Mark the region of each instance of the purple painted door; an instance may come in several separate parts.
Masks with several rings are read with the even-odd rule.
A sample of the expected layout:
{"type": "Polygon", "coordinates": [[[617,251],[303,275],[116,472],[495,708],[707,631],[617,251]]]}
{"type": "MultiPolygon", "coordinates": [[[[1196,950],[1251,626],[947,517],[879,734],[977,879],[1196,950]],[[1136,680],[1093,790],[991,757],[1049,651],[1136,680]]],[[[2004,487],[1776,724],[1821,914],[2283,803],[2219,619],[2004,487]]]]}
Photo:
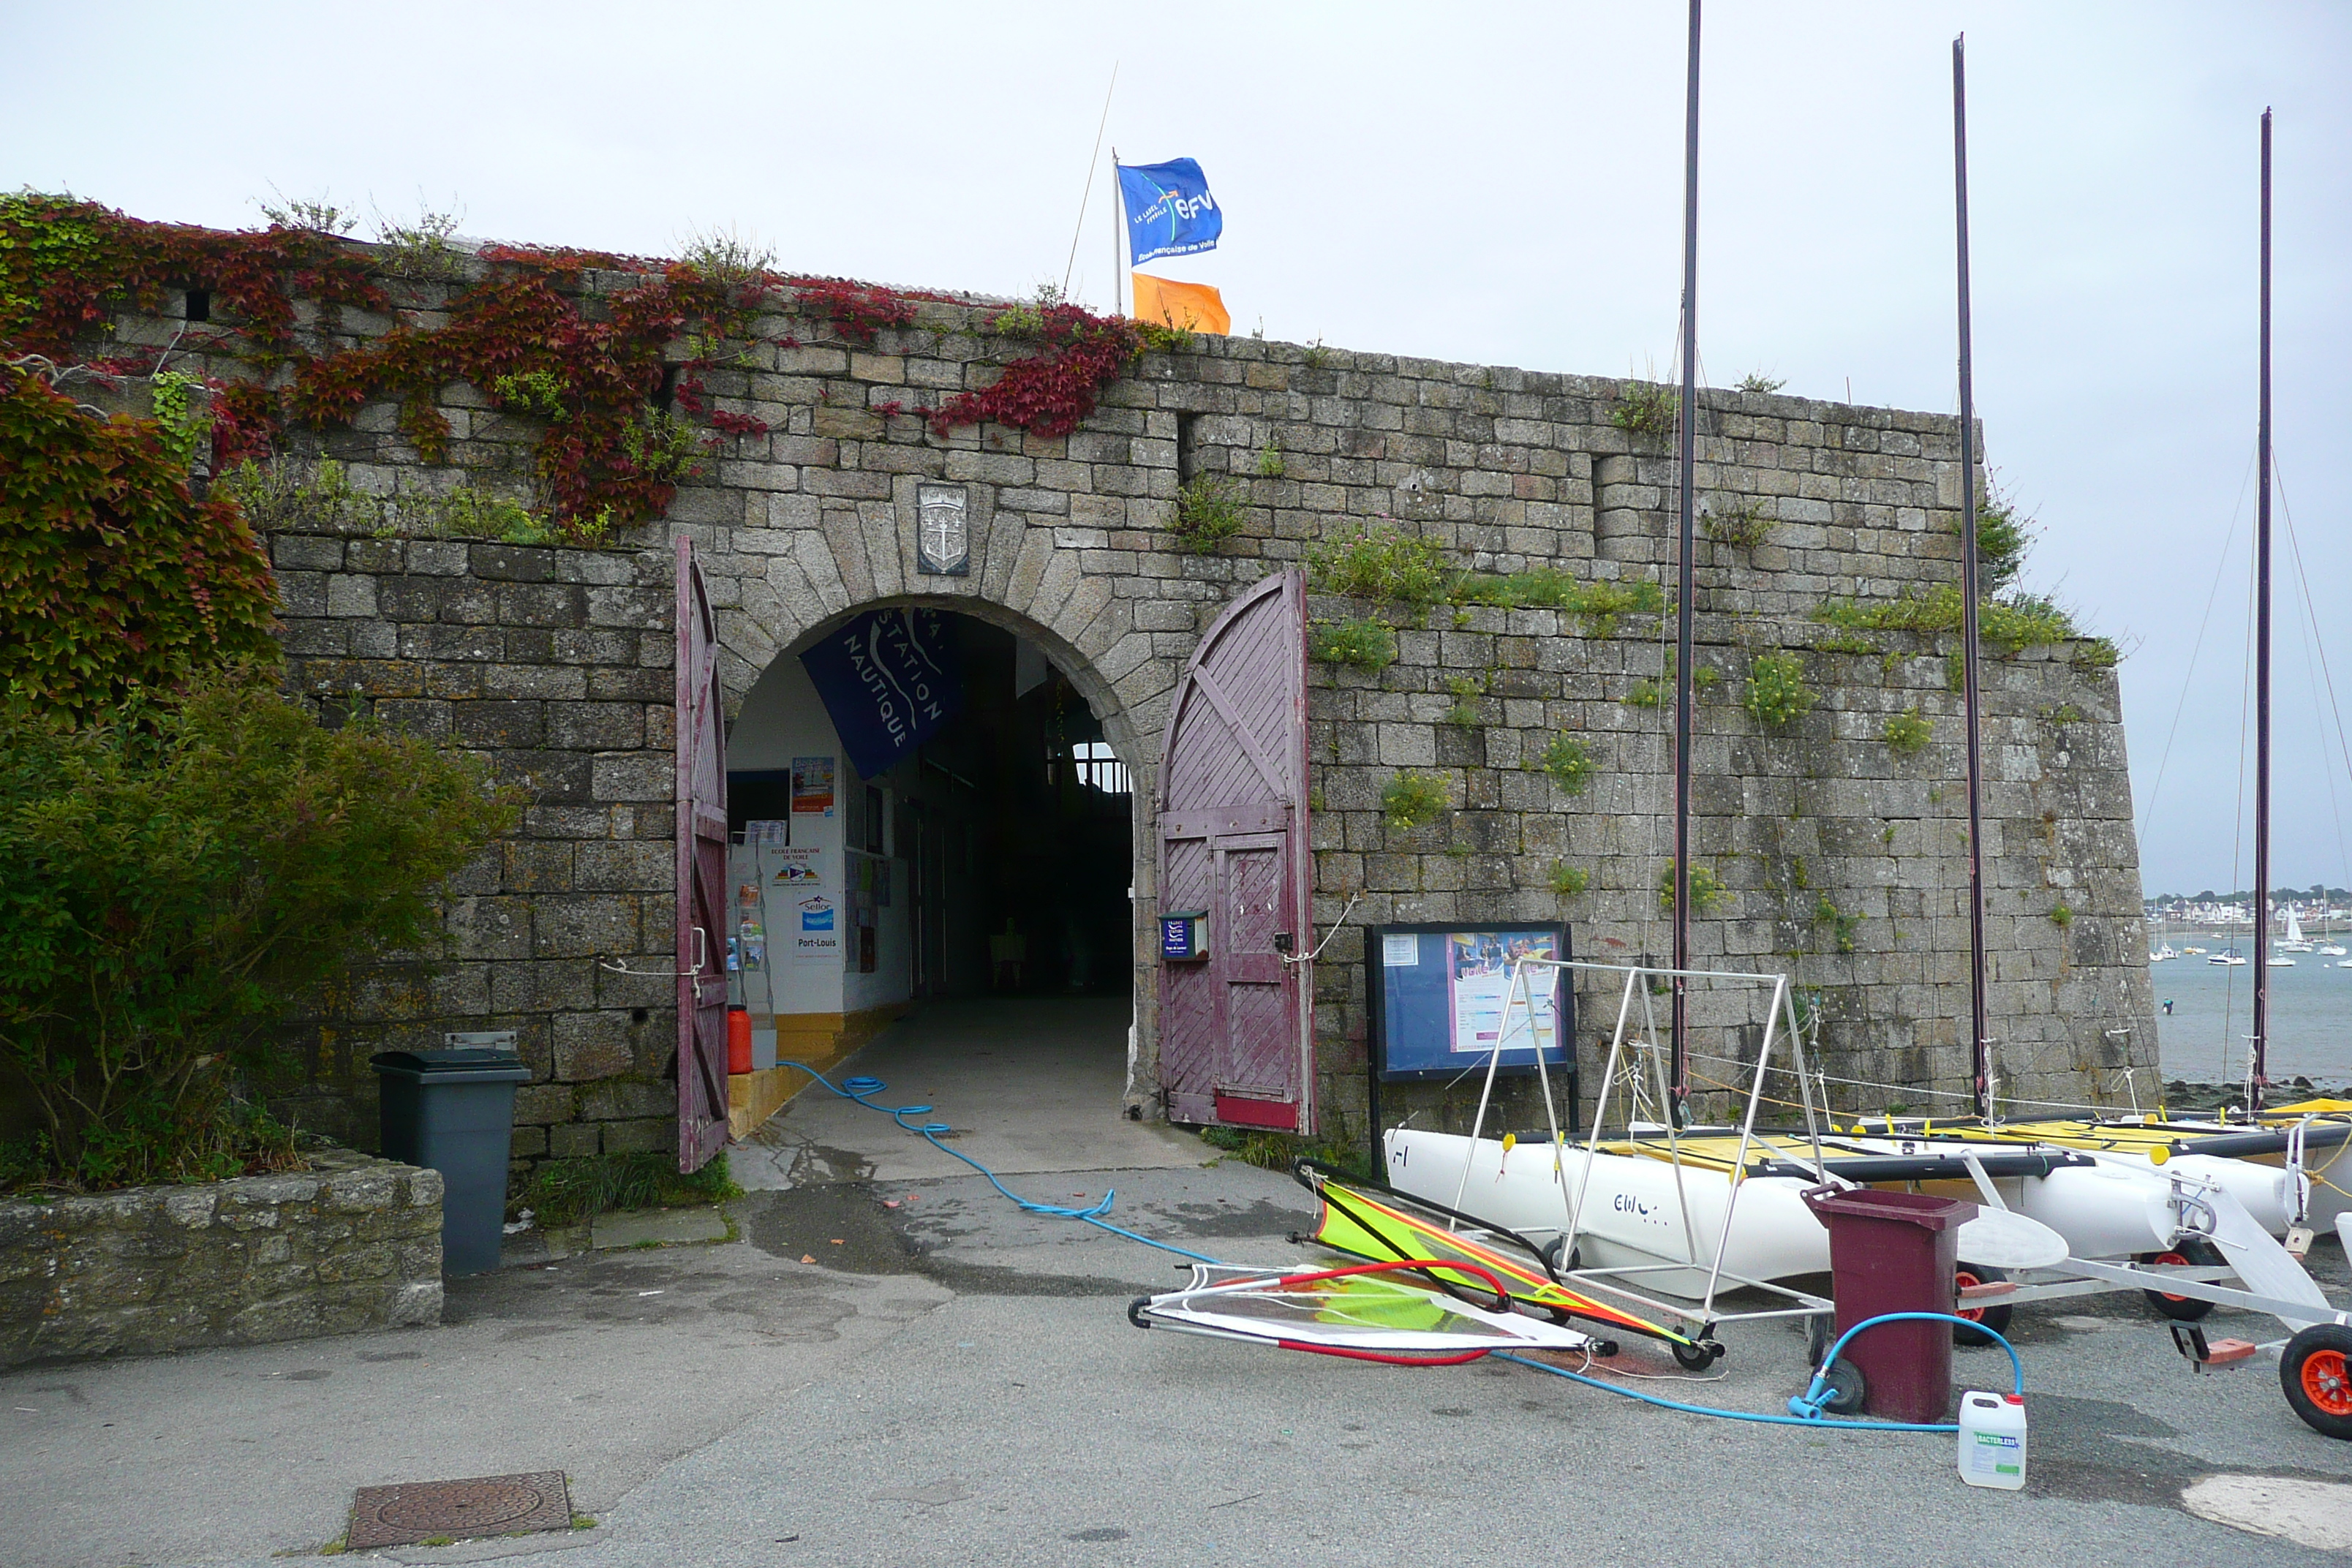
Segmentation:
{"type": "Polygon", "coordinates": [[[1206,960],[1161,963],[1160,1065],[1170,1117],[1179,1121],[1314,1131],[1311,994],[1295,961],[1310,947],[1306,747],[1304,582],[1295,569],[1268,578],[1232,604],[1208,630],[1175,690],[1163,746],[1158,804],[1160,912],[1206,911],[1206,960]]]}
{"type": "Polygon", "coordinates": [[[728,830],[725,789],[723,709],[717,668],[715,629],[709,602],[688,538],[677,541],[676,875],[678,1156],[680,1172],[698,1171],[729,1141],[725,949],[727,932],[726,869],[728,830]]]}

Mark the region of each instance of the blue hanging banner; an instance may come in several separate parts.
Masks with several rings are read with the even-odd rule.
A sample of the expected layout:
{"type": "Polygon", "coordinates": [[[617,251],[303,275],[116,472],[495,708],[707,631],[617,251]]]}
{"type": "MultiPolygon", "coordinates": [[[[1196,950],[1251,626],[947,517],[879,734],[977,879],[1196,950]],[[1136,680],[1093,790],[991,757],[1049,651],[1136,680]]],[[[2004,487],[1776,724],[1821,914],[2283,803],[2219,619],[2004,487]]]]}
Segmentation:
{"type": "Polygon", "coordinates": [[[1210,193],[1199,163],[1187,157],[1149,165],[1117,165],[1127,216],[1132,264],[1139,265],[1161,257],[1192,254],[1215,248],[1222,232],[1222,214],[1210,193]]]}
{"type": "Polygon", "coordinates": [[[832,633],[799,656],[859,776],[872,779],[903,761],[960,710],[963,695],[959,662],[943,614],[930,609],[867,611],[832,633]]]}

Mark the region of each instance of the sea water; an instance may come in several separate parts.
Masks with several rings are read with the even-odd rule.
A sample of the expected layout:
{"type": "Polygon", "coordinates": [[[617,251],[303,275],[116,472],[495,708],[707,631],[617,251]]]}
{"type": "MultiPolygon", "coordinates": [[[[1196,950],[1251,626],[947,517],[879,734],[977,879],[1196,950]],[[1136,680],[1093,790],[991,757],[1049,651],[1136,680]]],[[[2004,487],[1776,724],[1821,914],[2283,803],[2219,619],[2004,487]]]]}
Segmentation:
{"type": "MultiPolygon", "coordinates": [[[[2252,968],[2211,965],[2201,953],[2151,964],[2163,1073],[2168,1079],[2231,1083],[2243,1078],[2252,1024],[2252,968]],[[2163,1010],[2168,998],[2174,1005],[2168,1016],[2163,1010]]],[[[2336,957],[2298,952],[2294,966],[2270,968],[2268,1076],[2275,1082],[2301,1076],[2323,1085],[2352,1083],[2352,969],[2338,968],[2336,957]]],[[[2252,938],[2242,931],[2233,937],[2191,933],[2158,936],[2150,945],[2199,945],[2212,952],[2231,947],[2251,959],[2252,938]]]]}

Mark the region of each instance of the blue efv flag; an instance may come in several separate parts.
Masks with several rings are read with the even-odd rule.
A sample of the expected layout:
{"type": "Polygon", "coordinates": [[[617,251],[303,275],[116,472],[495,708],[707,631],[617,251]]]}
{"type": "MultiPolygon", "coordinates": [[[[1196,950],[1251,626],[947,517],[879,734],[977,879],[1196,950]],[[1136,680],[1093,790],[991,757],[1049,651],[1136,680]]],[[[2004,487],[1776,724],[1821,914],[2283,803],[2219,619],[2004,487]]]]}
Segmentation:
{"type": "Polygon", "coordinates": [[[1191,254],[1214,248],[1222,233],[1222,214],[1210,194],[1199,163],[1187,157],[1149,165],[1117,166],[1128,219],[1132,264],[1139,265],[1164,256],[1191,254]]]}

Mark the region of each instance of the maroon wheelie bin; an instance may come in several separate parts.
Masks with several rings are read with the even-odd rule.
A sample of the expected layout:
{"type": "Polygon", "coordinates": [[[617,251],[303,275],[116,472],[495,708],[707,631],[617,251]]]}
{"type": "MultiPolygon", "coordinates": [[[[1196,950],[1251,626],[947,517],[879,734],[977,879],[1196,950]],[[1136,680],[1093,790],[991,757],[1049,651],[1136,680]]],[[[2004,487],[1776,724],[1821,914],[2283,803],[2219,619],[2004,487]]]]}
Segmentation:
{"type": "MultiPolygon", "coordinates": [[[[1954,1311],[1958,1229],[1978,1212],[1974,1203],[1905,1192],[1815,1187],[1802,1196],[1829,1230],[1837,1335],[1883,1313],[1954,1311]]],[[[1912,1321],[1878,1325],[1849,1341],[1841,1355],[1863,1374],[1864,1410],[1881,1419],[1931,1425],[1947,1421],[1951,1401],[1952,1323],[1941,1321],[1912,1321]]]]}

